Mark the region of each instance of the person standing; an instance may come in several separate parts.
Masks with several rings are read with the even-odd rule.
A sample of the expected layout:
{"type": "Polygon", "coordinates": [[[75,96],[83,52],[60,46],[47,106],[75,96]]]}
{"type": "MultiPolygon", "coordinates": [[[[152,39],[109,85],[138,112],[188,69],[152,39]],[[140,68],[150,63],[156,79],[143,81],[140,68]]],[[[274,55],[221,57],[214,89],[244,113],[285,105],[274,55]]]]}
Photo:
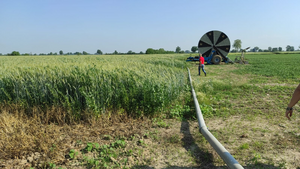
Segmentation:
{"type": "Polygon", "coordinates": [[[285,112],[286,117],[290,120],[290,118],[292,115],[293,111],[293,107],[300,99],[300,83],[297,88],[295,90],[290,101],[290,103],[289,103],[287,108],[286,109],[286,114],[285,112]]]}
{"type": "Polygon", "coordinates": [[[201,69],[200,71],[201,67],[202,69],[202,70],[204,73],[206,77],[206,71],[204,69],[204,58],[200,52],[199,54],[199,65],[198,69],[199,75],[200,76],[201,69]]]}

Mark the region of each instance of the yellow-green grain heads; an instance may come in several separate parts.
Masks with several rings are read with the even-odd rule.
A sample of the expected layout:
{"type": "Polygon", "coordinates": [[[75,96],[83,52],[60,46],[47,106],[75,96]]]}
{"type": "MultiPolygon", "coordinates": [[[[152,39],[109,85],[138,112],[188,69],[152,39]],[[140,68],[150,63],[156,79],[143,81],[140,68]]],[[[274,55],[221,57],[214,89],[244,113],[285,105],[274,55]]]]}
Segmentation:
{"type": "Polygon", "coordinates": [[[127,59],[120,58],[112,59],[108,62],[103,58],[97,58],[87,57],[89,59],[76,61],[77,58],[67,58],[63,59],[59,58],[51,64],[27,67],[11,68],[0,77],[0,102],[21,104],[27,107],[38,106],[58,106],[66,108],[80,119],[80,112],[89,110],[88,111],[96,115],[103,113],[107,110],[115,110],[122,109],[129,113],[137,113],[152,114],[163,108],[173,100],[177,98],[187,83],[186,72],[183,64],[179,61],[160,59],[154,59],[150,60],[144,59],[127,59]],[[66,59],[72,60],[66,63],[66,59]]]}

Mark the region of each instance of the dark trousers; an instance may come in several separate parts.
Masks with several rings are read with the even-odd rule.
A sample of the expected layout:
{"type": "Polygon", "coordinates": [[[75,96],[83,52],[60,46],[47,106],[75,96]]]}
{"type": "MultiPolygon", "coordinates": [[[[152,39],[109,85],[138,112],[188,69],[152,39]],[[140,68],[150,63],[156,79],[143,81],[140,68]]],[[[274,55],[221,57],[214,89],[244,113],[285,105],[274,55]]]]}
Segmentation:
{"type": "Polygon", "coordinates": [[[202,70],[206,76],[206,71],[204,69],[205,65],[204,64],[200,64],[202,65],[199,65],[198,70],[200,76],[201,69],[202,67],[202,70]]]}

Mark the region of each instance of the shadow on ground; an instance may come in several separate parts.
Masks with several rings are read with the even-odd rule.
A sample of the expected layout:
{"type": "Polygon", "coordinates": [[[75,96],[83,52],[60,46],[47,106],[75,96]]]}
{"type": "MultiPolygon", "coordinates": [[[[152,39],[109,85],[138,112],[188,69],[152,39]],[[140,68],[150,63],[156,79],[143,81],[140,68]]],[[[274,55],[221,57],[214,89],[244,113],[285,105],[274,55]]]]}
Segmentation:
{"type": "MultiPolygon", "coordinates": [[[[197,164],[199,164],[198,166],[188,167],[186,167],[174,166],[166,164],[168,166],[162,169],[216,169],[229,168],[226,166],[217,166],[213,165],[213,155],[206,150],[202,149],[196,144],[194,139],[190,131],[190,126],[188,122],[186,121],[182,121],[181,126],[181,131],[184,135],[182,141],[187,152],[190,151],[192,154],[197,164]]],[[[246,169],[280,169],[280,167],[277,167],[272,165],[268,165],[260,163],[257,163],[252,165],[242,166],[246,169]]],[[[151,167],[146,165],[140,165],[138,166],[133,166],[132,169],[156,169],[155,167],[151,167]]]]}

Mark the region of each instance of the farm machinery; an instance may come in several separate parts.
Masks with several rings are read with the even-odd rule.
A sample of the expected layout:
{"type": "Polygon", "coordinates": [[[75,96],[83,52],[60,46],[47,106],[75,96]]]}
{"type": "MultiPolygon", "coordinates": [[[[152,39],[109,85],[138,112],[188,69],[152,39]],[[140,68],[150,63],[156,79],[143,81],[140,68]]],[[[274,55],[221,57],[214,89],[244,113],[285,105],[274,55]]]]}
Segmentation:
{"type": "MultiPolygon", "coordinates": [[[[227,56],[230,50],[230,41],[227,35],[223,32],[214,30],[215,31],[210,31],[204,34],[201,38],[198,43],[198,52],[201,53],[204,58],[205,62],[207,62],[207,64],[219,64],[222,62],[229,63],[233,63],[227,56]]],[[[185,61],[199,61],[199,56],[195,56],[197,57],[190,57],[185,61]]]]}
{"type": "Polygon", "coordinates": [[[249,64],[249,62],[245,60],[244,55],[244,54],[246,51],[247,50],[251,47],[247,47],[249,48],[242,49],[242,53],[241,56],[236,56],[234,63],[235,61],[235,63],[244,64],[249,64]]]}

